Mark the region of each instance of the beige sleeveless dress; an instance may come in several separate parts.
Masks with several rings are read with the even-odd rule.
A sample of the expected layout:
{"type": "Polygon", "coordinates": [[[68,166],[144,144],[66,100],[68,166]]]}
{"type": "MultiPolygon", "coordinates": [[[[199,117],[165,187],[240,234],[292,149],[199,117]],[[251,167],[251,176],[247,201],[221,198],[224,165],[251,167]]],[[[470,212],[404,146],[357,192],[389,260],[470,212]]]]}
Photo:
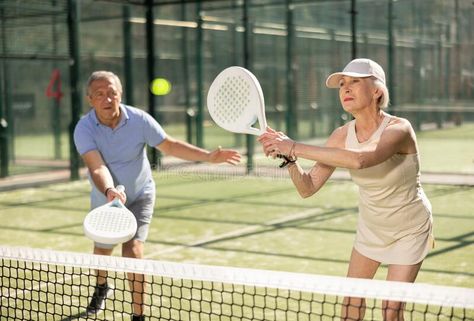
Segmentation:
{"type": "MultiPolygon", "coordinates": [[[[434,239],[432,233],[432,222],[431,205],[420,184],[419,161],[418,154],[396,154],[384,162],[372,167],[356,170],[350,170],[352,180],[359,186],[359,214],[357,230],[354,246],[358,252],[371,259],[386,264],[413,265],[423,260],[434,244],[434,239]]],[[[390,121],[390,117],[386,116],[377,130],[367,141],[359,143],[355,130],[355,120],[350,121],[345,145],[347,149],[358,150],[374,150],[377,145],[384,130],[390,121]]]]}

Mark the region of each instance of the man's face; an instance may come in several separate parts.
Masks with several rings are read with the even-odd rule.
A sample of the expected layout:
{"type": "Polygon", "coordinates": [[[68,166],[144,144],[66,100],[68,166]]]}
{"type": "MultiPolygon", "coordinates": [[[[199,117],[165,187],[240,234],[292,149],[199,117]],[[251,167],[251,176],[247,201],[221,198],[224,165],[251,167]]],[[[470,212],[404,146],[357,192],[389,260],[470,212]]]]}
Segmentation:
{"type": "Polygon", "coordinates": [[[89,103],[95,110],[97,116],[101,122],[107,125],[108,122],[116,120],[120,117],[120,111],[121,93],[113,80],[103,79],[99,79],[94,81],[90,84],[89,89],[88,99],[89,103]]]}

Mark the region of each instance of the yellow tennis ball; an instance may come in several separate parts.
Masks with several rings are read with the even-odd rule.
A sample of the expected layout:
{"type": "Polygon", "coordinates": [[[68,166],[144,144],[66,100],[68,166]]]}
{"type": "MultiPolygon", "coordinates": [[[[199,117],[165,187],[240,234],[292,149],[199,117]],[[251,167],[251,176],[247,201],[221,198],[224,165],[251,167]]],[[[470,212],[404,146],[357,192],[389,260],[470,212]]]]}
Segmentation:
{"type": "Polygon", "coordinates": [[[152,81],[152,83],[150,87],[151,92],[155,95],[161,96],[162,95],[166,95],[170,92],[172,87],[170,82],[167,79],[163,78],[157,78],[152,81]]]}

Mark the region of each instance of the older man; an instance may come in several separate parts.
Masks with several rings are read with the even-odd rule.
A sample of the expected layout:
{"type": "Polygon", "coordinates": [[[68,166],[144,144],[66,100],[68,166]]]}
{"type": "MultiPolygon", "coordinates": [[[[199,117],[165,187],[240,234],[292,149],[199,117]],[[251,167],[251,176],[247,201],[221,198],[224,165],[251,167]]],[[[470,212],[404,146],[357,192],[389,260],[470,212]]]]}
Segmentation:
{"type": "MultiPolygon", "coordinates": [[[[117,197],[136,215],[138,226],[137,232],[132,240],[122,244],[122,253],[124,257],[143,258],[144,246],[153,212],[155,197],[155,186],[145,147],[147,145],[158,149],[164,153],[186,160],[219,163],[225,162],[236,165],[241,157],[238,152],[219,148],[211,152],[173,138],[166,134],[162,127],[148,114],[141,110],[121,103],[122,87],[120,80],[114,73],[107,71],[97,71],[92,73],[87,82],[87,100],[92,108],[77,124],[74,134],[74,140],[77,149],[88,168],[91,185],[91,207],[95,208],[117,197]],[[114,188],[119,184],[125,186],[126,195],[114,188]]],[[[133,320],[144,320],[143,304],[144,300],[144,275],[129,274],[128,277],[132,295],[133,320]]],[[[97,284],[88,308],[88,313],[96,313],[104,308],[106,299],[112,292],[112,287],[107,284],[107,276],[105,271],[97,271],[97,284]]],[[[113,245],[94,243],[94,254],[112,255],[113,245]]]]}

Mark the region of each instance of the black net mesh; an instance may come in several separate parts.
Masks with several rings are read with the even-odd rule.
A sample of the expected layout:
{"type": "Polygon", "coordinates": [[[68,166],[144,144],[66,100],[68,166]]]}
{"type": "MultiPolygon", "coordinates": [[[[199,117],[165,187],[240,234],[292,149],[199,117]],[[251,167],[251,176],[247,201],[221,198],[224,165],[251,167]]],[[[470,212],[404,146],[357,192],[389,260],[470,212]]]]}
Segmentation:
{"type": "Polygon", "coordinates": [[[140,284],[135,289],[144,288],[143,313],[150,320],[340,320],[343,313],[347,320],[382,320],[390,317],[394,320],[474,320],[473,289],[438,287],[420,284],[414,287],[408,284],[393,284],[383,281],[361,280],[354,282],[349,279],[289,273],[182,264],[96,256],[84,254],[15,248],[1,248],[0,272],[1,296],[0,311],[3,320],[128,320],[132,313],[132,293],[129,289],[129,279],[140,284]],[[95,268],[108,270],[107,284],[112,290],[107,293],[104,304],[92,312],[87,308],[95,289],[95,268]],[[137,273],[127,275],[126,271],[137,273]],[[391,295],[397,299],[390,300],[391,295]]]}

